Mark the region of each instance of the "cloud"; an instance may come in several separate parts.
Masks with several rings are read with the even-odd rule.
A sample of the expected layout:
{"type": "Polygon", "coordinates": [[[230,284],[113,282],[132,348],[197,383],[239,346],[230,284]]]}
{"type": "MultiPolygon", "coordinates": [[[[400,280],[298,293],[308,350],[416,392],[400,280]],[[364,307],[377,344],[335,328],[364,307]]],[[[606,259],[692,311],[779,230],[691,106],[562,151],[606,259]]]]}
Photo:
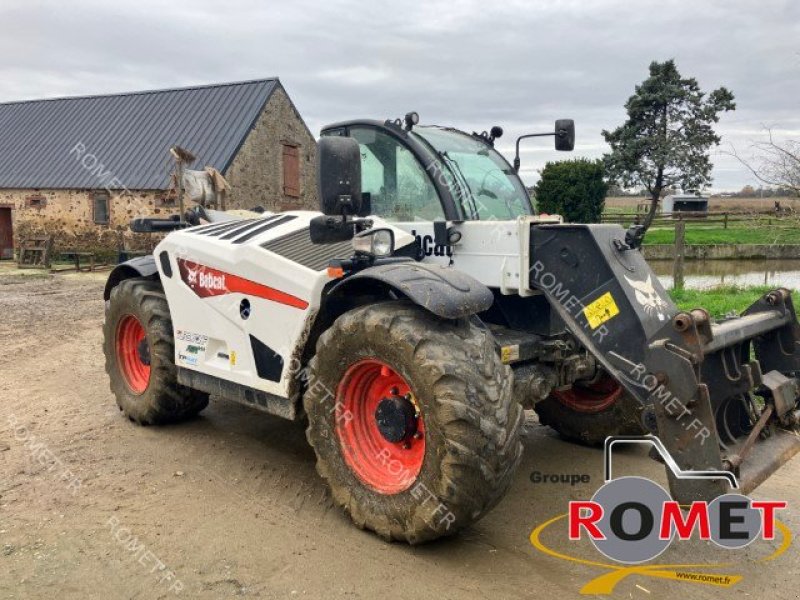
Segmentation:
{"type": "MultiPolygon", "coordinates": [[[[469,0],[430,1],[426,3],[346,0],[278,2],[235,0],[222,5],[206,0],[164,2],[77,0],[66,4],[6,0],[0,8],[5,33],[0,39],[0,101],[125,91],[279,75],[312,130],[317,132],[324,123],[355,117],[394,118],[416,109],[426,123],[450,124],[471,131],[501,124],[507,133],[498,146],[508,157],[513,151],[513,138],[522,133],[550,128],[555,118],[574,117],[578,132],[577,155],[598,157],[606,148],[599,131],[617,126],[624,117],[623,103],[646,74],[649,61],[674,57],[683,74],[697,77],[703,90],[725,85],[736,93],[738,111],[724,115],[718,129],[726,142],[744,148],[768,123],[779,136],[800,130],[797,102],[800,92],[800,8],[793,0],[767,0],[760,2],[645,0],[634,4],[622,0],[488,3],[469,0]]],[[[529,183],[546,161],[562,158],[547,141],[523,143],[523,175],[529,183]]],[[[745,170],[721,156],[716,158],[716,188],[736,188],[753,181],[745,170]]]]}

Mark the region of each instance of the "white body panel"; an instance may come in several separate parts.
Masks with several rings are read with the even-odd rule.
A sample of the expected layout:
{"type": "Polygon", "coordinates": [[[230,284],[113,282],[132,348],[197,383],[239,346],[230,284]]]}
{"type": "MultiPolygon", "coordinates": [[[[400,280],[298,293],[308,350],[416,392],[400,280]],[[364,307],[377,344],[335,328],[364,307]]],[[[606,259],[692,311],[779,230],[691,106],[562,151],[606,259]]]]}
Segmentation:
{"type": "Polygon", "coordinates": [[[476,279],[488,287],[498,289],[504,294],[516,294],[527,296],[535,294],[529,287],[530,249],[530,227],[532,223],[562,223],[560,216],[522,216],[513,221],[467,221],[453,224],[452,229],[461,234],[461,239],[448,249],[435,246],[433,242],[433,222],[421,222],[395,223],[394,225],[416,236],[426,256],[423,260],[452,266],[476,279]]]}
{"type": "MultiPolygon", "coordinates": [[[[294,211],[275,215],[264,214],[251,224],[251,232],[260,228],[261,224],[279,223],[243,242],[236,243],[247,231],[224,240],[227,234],[209,235],[216,225],[204,225],[170,233],[153,251],[168,300],[175,334],[175,361],[179,367],[196,371],[283,397],[287,397],[290,378],[297,367],[292,358],[300,350],[320,304],[323,288],[331,279],[327,273],[327,260],[320,269],[308,267],[288,257],[266,249],[261,246],[296,232],[303,246],[297,253],[308,263],[331,251],[327,246],[313,246],[307,239],[310,220],[322,213],[307,211],[294,211]],[[274,352],[273,361],[282,363],[279,376],[273,380],[259,376],[250,335],[274,352]],[[159,257],[164,251],[168,253],[172,276],[165,274],[159,257]],[[243,319],[241,306],[245,298],[250,304],[249,316],[243,319]]],[[[398,247],[412,242],[414,238],[398,229],[394,229],[398,247]]],[[[388,226],[381,219],[373,218],[376,227],[388,226]]],[[[348,250],[336,258],[347,258],[353,254],[348,250]]]]}

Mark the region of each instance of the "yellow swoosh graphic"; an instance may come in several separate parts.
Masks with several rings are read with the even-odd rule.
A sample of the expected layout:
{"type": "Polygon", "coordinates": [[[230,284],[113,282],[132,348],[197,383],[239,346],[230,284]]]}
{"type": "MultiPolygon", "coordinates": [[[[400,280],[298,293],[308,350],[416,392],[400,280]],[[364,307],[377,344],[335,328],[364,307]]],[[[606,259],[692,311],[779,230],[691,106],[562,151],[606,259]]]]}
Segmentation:
{"type": "MultiPolygon", "coordinates": [[[[728,562],[693,564],[665,564],[626,566],[585,559],[568,555],[549,548],[541,540],[542,532],[553,524],[567,517],[567,512],[552,518],[535,528],[530,535],[531,544],[538,550],[545,554],[555,558],[589,566],[604,568],[610,571],[591,580],[580,589],[581,594],[607,595],[612,593],[617,583],[632,575],[638,575],[722,587],[731,587],[743,579],[742,575],[688,571],[684,569],[713,569],[734,567],[735,563],[728,562]]],[[[775,523],[782,536],[782,544],[772,553],[758,561],[762,562],[773,560],[785,552],[792,543],[792,535],[788,527],[776,519],[775,523]]]]}

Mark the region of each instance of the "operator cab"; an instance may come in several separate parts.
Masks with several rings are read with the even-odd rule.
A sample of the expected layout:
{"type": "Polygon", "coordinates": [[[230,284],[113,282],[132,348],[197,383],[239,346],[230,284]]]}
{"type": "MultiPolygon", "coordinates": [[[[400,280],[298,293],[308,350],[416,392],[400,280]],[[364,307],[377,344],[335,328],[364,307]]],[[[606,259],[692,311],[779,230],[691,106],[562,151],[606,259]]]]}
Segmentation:
{"type": "Polygon", "coordinates": [[[359,144],[361,157],[362,198],[370,213],[392,222],[495,220],[513,220],[520,216],[535,214],[530,198],[516,171],[493,147],[494,138],[503,132],[495,127],[491,134],[469,134],[456,129],[436,126],[417,126],[407,117],[405,129],[400,120],[388,121],[357,120],[329,125],[323,129],[322,136],[346,136],[354,138],[359,144]]]}

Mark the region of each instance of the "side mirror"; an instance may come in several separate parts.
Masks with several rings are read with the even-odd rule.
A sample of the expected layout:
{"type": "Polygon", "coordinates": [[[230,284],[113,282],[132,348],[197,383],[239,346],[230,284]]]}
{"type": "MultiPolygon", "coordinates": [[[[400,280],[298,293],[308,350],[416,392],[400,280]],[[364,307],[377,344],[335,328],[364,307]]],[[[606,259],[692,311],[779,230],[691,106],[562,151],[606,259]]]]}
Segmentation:
{"type": "Polygon", "coordinates": [[[354,221],[327,215],[322,215],[314,218],[310,221],[309,232],[312,244],[329,244],[343,242],[350,240],[355,236],[357,225],[354,221]]]}
{"type": "Polygon", "coordinates": [[[318,188],[321,211],[326,215],[334,216],[360,215],[362,206],[361,189],[361,156],[358,142],[354,138],[339,136],[322,136],[318,144],[318,188]]]}
{"type": "Polygon", "coordinates": [[[575,129],[574,120],[570,119],[560,119],[555,121],[555,149],[558,151],[571,151],[574,149],[575,137],[575,129]]]}

